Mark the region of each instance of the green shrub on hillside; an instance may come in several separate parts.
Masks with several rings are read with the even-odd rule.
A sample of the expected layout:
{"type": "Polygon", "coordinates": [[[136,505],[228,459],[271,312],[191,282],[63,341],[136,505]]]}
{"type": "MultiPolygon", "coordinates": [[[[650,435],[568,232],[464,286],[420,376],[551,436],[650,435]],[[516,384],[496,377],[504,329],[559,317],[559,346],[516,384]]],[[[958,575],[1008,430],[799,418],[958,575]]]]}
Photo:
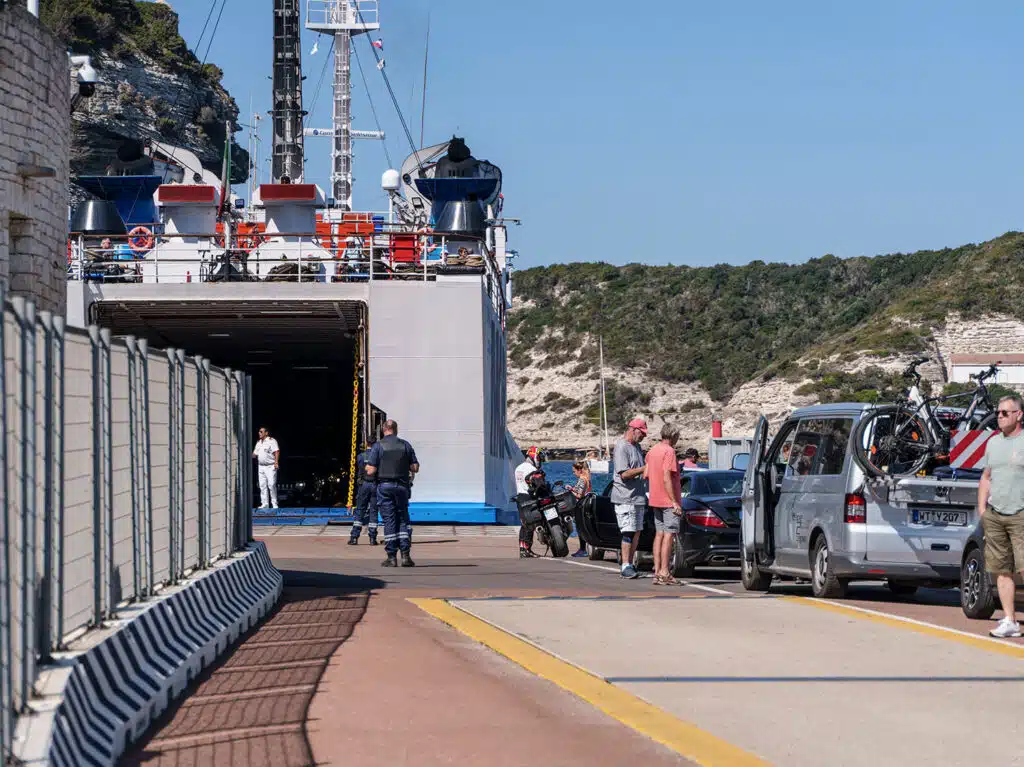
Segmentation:
{"type": "MultiPolygon", "coordinates": [[[[766,380],[779,375],[797,381],[809,372],[793,363],[808,354],[817,360],[835,354],[847,362],[866,352],[881,355],[927,348],[932,326],[954,310],[970,317],[998,311],[1024,320],[1024,236],[1013,231],[988,243],[944,250],[844,259],[830,255],[797,265],[756,261],[744,266],[687,267],[575,263],[533,268],[516,273],[516,292],[531,308],[513,310],[508,323],[511,332],[510,359],[514,368],[546,329],[562,331],[565,347],[602,335],[606,360],[616,367],[635,370],[660,381],[699,381],[714,398],[723,398],[742,384],[760,375],[766,380]]],[[[882,396],[888,385],[864,388],[860,397],[882,396]]],[[[596,341],[583,348],[588,360],[597,357],[596,341]]]]}

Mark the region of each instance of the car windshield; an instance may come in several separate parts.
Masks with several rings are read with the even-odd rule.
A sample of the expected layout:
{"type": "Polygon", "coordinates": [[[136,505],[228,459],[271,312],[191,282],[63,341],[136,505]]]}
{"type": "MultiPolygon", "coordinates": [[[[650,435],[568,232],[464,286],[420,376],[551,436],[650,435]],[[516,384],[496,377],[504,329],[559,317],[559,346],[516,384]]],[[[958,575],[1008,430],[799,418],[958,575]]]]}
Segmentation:
{"type": "Polygon", "coordinates": [[[743,478],[742,474],[726,474],[704,474],[698,477],[694,477],[692,494],[699,495],[703,494],[710,495],[740,495],[743,478]]]}

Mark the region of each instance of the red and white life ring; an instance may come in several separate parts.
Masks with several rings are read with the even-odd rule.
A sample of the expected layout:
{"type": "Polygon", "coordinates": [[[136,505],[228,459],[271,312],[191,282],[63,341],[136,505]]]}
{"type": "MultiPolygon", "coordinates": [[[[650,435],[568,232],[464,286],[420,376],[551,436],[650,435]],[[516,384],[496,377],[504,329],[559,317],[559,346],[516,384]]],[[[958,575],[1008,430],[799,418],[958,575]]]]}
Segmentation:
{"type": "Polygon", "coordinates": [[[136,254],[144,254],[153,248],[155,241],[153,234],[149,229],[143,226],[137,226],[128,233],[128,243],[131,250],[136,254]]]}

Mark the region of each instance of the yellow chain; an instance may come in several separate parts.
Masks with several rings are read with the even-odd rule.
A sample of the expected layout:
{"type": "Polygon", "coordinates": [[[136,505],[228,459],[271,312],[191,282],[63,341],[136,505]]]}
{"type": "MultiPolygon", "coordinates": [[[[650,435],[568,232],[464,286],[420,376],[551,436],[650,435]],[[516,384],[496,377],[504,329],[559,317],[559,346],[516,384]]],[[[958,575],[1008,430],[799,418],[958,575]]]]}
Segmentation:
{"type": "Polygon", "coordinates": [[[354,498],[356,482],[356,471],[358,447],[357,443],[358,429],[359,395],[359,378],[361,354],[361,338],[357,333],[355,348],[355,359],[353,385],[352,427],[351,444],[351,454],[349,471],[350,475],[347,504],[351,510],[354,506],[354,498]]]}

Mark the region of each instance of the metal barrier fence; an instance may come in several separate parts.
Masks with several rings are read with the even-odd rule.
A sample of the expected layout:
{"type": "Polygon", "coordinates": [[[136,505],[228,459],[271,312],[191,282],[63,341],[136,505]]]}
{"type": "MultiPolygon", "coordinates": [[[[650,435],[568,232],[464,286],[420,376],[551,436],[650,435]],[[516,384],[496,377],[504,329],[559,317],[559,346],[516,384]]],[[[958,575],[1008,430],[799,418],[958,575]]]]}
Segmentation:
{"type": "Polygon", "coordinates": [[[0,598],[0,764],[10,754],[15,716],[24,711],[32,695],[36,669],[73,638],[113,617],[120,605],[140,601],[245,545],[250,540],[252,506],[250,381],[244,373],[212,367],[208,361],[177,350],[151,351],[144,340],[112,338],[108,330],[65,328],[63,321],[15,296],[7,301],[0,281],[0,303],[3,307],[0,357],[0,598]]]}

